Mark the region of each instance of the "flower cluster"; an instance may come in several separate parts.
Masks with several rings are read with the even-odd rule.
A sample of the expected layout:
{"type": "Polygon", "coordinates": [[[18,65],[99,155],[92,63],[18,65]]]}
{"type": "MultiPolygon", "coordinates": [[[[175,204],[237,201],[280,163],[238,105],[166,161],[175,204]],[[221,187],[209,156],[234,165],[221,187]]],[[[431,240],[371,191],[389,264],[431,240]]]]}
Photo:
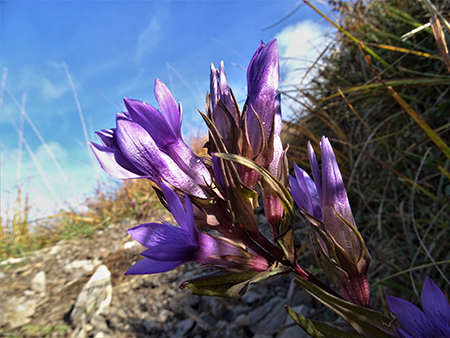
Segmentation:
{"type": "Polygon", "coordinates": [[[129,270],[128,274],[158,273],[170,270],[189,261],[196,261],[228,271],[264,271],[276,262],[285,261],[289,269],[301,270],[293,259],[293,252],[287,252],[276,243],[270,241],[260,233],[253,210],[257,205],[257,195],[254,189],[259,183],[263,188],[265,210],[274,230],[274,237],[278,237],[283,211],[283,207],[275,194],[260,177],[258,169],[267,170],[278,179],[286,179],[285,155],[280,138],[281,118],[280,100],[277,90],[279,79],[279,64],[276,39],[265,45],[262,41],[249,64],[247,75],[248,99],[241,111],[228,84],[223,61],[219,71],[211,64],[211,93],[207,98],[207,114],[203,116],[209,125],[210,133],[209,149],[210,159],[198,157],[183,140],[181,133],[182,105],[177,104],[169,90],[160,80],[156,79],[154,92],[160,110],[139,100],[124,99],[126,111],[116,115],[116,128],[98,132],[101,144],[90,143],[90,145],[102,167],[111,176],[122,179],[146,178],[152,181],[160,191],[179,226],[165,222],[142,224],[129,230],[129,234],[148,249],[141,254],[146,257],[129,270]],[[235,154],[251,160],[258,168],[251,168],[245,165],[220,158],[219,154],[235,154]],[[222,237],[200,232],[197,228],[207,228],[218,231],[222,237]]]}
{"type": "MultiPolygon", "coordinates": [[[[403,328],[387,327],[385,317],[369,309],[369,285],[367,275],[370,257],[362,236],[357,229],[334,151],[328,139],[323,137],[321,143],[321,171],[312,145],[308,143],[308,149],[312,178],[294,163],[295,177],[288,175],[287,148],[283,149],[281,138],[282,119],[280,95],[277,91],[280,78],[277,43],[275,39],[267,44],[260,43],[247,68],[247,99],[241,110],[228,83],[223,61],[217,70],[211,63],[210,74],[210,92],[206,98],[206,112],[201,114],[209,130],[209,139],[206,145],[209,156],[202,158],[196,155],[183,140],[181,133],[182,103],[177,104],[169,90],[160,80],[156,79],[154,91],[159,109],[135,99],[124,99],[126,111],[117,114],[115,128],[97,132],[102,144],[90,143],[91,147],[101,166],[111,176],[121,179],[147,179],[153,182],[155,189],[177,224],[166,222],[141,224],[128,230],[128,234],[144,246],[143,258],[128,270],[126,274],[152,274],[165,272],[191,261],[216,268],[217,274],[195,278],[182,284],[198,294],[228,297],[241,297],[251,284],[276,275],[293,273],[297,283],[317,299],[337,313],[360,334],[372,337],[411,337],[425,337],[431,328],[448,320],[450,310],[441,301],[432,306],[429,300],[438,297],[434,286],[425,285],[423,295],[424,313],[406,305],[407,312],[425,322],[421,332],[417,325],[400,313],[405,301],[391,297],[388,302],[403,328]],[[304,269],[297,260],[293,222],[294,200],[311,225],[311,237],[317,262],[339,293],[304,269]],[[258,205],[258,194],[262,195],[264,211],[271,230],[271,236],[264,236],[253,212],[258,205]]],[[[317,325],[292,312],[288,312],[296,323],[318,337],[346,335],[339,327],[317,325]]],[[[441,336],[448,337],[449,327],[443,326],[441,336]]]]}

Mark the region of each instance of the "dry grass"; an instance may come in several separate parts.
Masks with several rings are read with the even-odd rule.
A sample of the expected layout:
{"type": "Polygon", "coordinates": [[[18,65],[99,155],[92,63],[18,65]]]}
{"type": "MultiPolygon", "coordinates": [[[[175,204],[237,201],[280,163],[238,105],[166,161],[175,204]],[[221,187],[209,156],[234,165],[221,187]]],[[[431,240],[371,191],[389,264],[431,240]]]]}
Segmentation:
{"type": "Polygon", "coordinates": [[[114,187],[105,185],[98,187],[95,196],[85,200],[83,204],[83,212],[72,210],[62,210],[57,214],[36,220],[29,220],[30,207],[26,198],[22,201],[21,197],[22,191],[18,190],[17,202],[11,216],[0,219],[0,260],[12,257],[22,256],[27,253],[53,244],[62,239],[67,239],[77,236],[90,236],[95,230],[104,228],[110,224],[118,222],[125,218],[133,218],[143,222],[164,217],[170,221],[171,215],[162,207],[150,181],[146,180],[134,180],[132,181],[124,181],[122,185],[114,187]]]}

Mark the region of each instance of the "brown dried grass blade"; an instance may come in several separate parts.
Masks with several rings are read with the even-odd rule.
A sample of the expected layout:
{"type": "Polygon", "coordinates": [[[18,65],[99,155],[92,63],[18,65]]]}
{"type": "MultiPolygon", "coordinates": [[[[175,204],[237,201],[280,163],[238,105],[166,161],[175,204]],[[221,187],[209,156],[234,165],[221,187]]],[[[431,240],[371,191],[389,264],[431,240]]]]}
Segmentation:
{"type": "Polygon", "coordinates": [[[433,31],[433,34],[437,43],[438,48],[444,62],[448,70],[450,71],[450,58],[448,48],[445,39],[444,33],[442,29],[442,27],[438,18],[437,15],[433,15],[430,20],[431,24],[431,27],[433,31]]]}

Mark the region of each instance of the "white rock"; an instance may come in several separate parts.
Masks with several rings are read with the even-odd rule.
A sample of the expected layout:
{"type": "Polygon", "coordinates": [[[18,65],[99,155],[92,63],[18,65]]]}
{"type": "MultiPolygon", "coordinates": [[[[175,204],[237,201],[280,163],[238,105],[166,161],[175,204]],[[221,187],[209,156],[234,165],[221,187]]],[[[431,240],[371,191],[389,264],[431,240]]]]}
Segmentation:
{"type": "Polygon", "coordinates": [[[88,323],[94,315],[99,315],[110,305],[112,294],[111,274],[105,265],[101,265],[83,288],[78,297],[70,317],[71,320],[74,325],[80,325],[83,323],[88,323]]]}
{"type": "Polygon", "coordinates": [[[64,267],[64,271],[69,274],[72,278],[77,278],[81,277],[95,269],[94,268],[94,265],[92,261],[93,260],[77,260],[72,262],[65,265],[64,267]]]}
{"type": "Polygon", "coordinates": [[[136,241],[131,241],[124,243],[123,248],[129,250],[127,249],[132,249],[134,247],[139,245],[140,244],[136,241]]]}
{"type": "Polygon", "coordinates": [[[172,314],[172,312],[166,309],[163,309],[159,314],[156,320],[156,322],[161,323],[165,323],[172,314]]]}
{"type": "Polygon", "coordinates": [[[1,262],[0,261],[0,266],[11,264],[14,264],[19,263],[25,260],[25,257],[21,257],[19,258],[10,258],[5,260],[1,262]]]}
{"type": "Polygon", "coordinates": [[[65,271],[70,272],[71,270],[78,269],[83,269],[84,271],[89,272],[93,270],[93,265],[91,260],[76,260],[66,265],[64,268],[65,271]]]}
{"type": "Polygon", "coordinates": [[[44,271],[42,271],[35,275],[31,281],[31,289],[38,292],[45,292],[46,290],[46,275],[44,271]]]}
{"type": "Polygon", "coordinates": [[[0,313],[0,326],[8,325],[10,328],[14,328],[19,327],[24,325],[30,321],[29,317],[35,314],[37,303],[37,299],[29,299],[25,297],[12,297],[7,300],[6,305],[0,313]]]}

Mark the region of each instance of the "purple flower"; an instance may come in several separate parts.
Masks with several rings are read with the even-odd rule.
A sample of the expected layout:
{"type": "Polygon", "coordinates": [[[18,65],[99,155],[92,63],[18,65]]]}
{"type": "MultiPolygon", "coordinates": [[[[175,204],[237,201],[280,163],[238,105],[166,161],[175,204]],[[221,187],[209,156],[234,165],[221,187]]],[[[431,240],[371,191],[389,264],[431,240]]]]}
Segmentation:
{"type": "Polygon", "coordinates": [[[238,270],[249,270],[264,271],[268,266],[266,261],[258,256],[245,250],[237,244],[225,238],[207,235],[198,231],[194,222],[193,207],[189,197],[185,194],[185,209],[174,191],[163,183],[161,185],[168,207],[179,227],[166,222],[160,223],[148,223],[139,225],[128,230],[128,234],[148,249],[141,253],[145,257],[128,270],[125,274],[151,274],[165,272],[173,269],[190,261],[194,261],[209,265],[238,270]]]}
{"type": "Polygon", "coordinates": [[[332,282],[338,288],[345,299],[356,304],[367,306],[369,301],[369,289],[367,277],[367,271],[370,260],[369,254],[362,238],[357,229],[352,213],[347,194],[332,146],[326,137],[322,137],[321,143],[322,157],[322,176],[312,146],[308,143],[309,158],[314,180],[303,170],[294,163],[296,178],[290,176],[291,192],[293,197],[297,204],[313,226],[313,238],[317,243],[320,258],[319,263],[332,282]]]}
{"type": "Polygon", "coordinates": [[[216,69],[212,63],[211,64],[210,83],[212,114],[213,121],[220,134],[224,139],[227,147],[231,147],[236,146],[238,133],[237,134],[240,116],[239,115],[239,109],[236,104],[230,88],[228,84],[223,61],[220,64],[220,70],[216,69]]]}
{"type": "Polygon", "coordinates": [[[159,185],[162,180],[187,193],[199,197],[207,197],[203,187],[211,183],[209,171],[200,158],[193,153],[183,140],[181,134],[181,126],[182,110],[181,103],[178,107],[169,90],[160,80],[156,79],[154,92],[161,112],[147,103],[132,99],[123,99],[128,112],[117,114],[116,121],[116,128],[97,132],[102,144],[89,143],[102,167],[109,175],[120,179],[147,178],[159,185]]]}
{"type": "Polygon", "coordinates": [[[327,229],[339,245],[341,245],[350,256],[357,260],[360,253],[360,244],[357,238],[342,219],[343,218],[354,227],[356,226],[352,213],[347,194],[334,152],[328,138],[322,137],[321,143],[322,157],[322,175],[321,175],[316,157],[313,149],[310,143],[308,143],[308,150],[310,163],[314,180],[314,183],[307,173],[301,169],[294,163],[294,169],[296,174],[297,180],[292,177],[290,179],[293,196],[298,205],[308,213],[324,223],[327,229]]]}
{"type": "Polygon", "coordinates": [[[276,111],[279,118],[275,118],[276,110],[280,103],[276,98],[276,94],[279,82],[279,62],[276,38],[267,44],[261,42],[251,60],[247,70],[248,106],[248,120],[247,124],[249,139],[253,152],[255,156],[264,149],[263,137],[270,143],[271,139],[278,130],[278,138],[281,130],[281,110],[276,111]],[[258,120],[255,114],[258,116],[262,123],[265,134],[262,136],[258,120]]]}
{"type": "Polygon", "coordinates": [[[418,308],[409,302],[393,296],[386,296],[391,312],[397,316],[397,321],[401,326],[396,329],[401,338],[450,338],[450,305],[444,294],[430,277],[426,277],[421,295],[423,311],[418,308]]]}
{"type": "Polygon", "coordinates": [[[223,62],[220,63],[220,71],[211,64],[210,87],[211,94],[212,120],[229,150],[234,153],[245,152],[239,154],[249,157],[266,168],[275,156],[281,157],[282,148],[280,136],[282,122],[280,104],[280,98],[277,94],[279,79],[279,62],[276,39],[266,45],[261,41],[247,68],[247,77],[248,99],[244,108],[247,112],[245,125],[241,122],[242,117],[237,106],[228,83],[223,62]],[[239,140],[250,143],[247,145],[241,145],[238,151],[237,144],[239,140]],[[249,149],[251,156],[247,153],[249,149]],[[242,136],[245,136],[243,141],[242,136]]]}

